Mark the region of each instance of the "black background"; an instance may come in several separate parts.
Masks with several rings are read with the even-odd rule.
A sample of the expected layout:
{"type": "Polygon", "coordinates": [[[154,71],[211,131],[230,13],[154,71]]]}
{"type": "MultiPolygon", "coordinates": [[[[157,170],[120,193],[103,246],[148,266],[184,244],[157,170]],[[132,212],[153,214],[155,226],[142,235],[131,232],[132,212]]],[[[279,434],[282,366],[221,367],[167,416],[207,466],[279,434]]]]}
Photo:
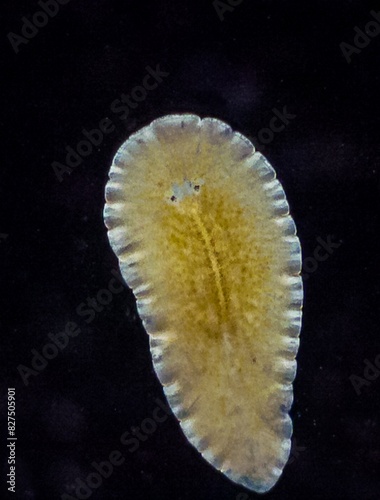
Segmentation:
{"type": "Polygon", "coordinates": [[[293,409],[295,448],[281,479],[265,499],[352,499],[375,500],[380,499],[380,377],[370,381],[356,394],[350,375],[364,376],[365,358],[372,362],[380,352],[379,327],[379,133],[380,35],[347,62],[340,48],[341,42],[353,43],[356,26],[363,28],[380,5],[364,1],[243,1],[220,20],[211,0],[160,1],[72,0],[26,44],[21,44],[16,55],[7,37],[9,31],[20,35],[24,16],[30,20],[40,8],[36,2],[7,0],[2,3],[1,125],[2,129],[0,254],[2,279],[1,337],[3,361],[1,367],[1,436],[6,436],[6,387],[16,387],[17,439],[16,494],[6,493],[5,439],[2,443],[1,485],[5,498],[59,500],[64,492],[75,496],[71,484],[92,472],[91,462],[107,460],[111,450],[122,450],[126,461],[90,496],[94,499],[206,499],[247,500],[261,497],[233,484],[209,466],[184,438],[173,415],[131,454],[120,443],[120,435],[153,414],[156,398],[165,399],[153,370],[146,334],[137,315],[133,295],[127,288],[89,322],[75,312],[80,304],[106,287],[118,262],[109,246],[102,216],[105,183],[113,155],[129,134],[166,113],[188,112],[220,118],[250,138],[269,123],[275,107],[296,116],[263,150],[284,186],[306,258],[312,256],[320,238],[342,243],[305,281],[305,304],[293,409]],[[65,146],[75,147],[83,137],[82,129],[92,130],[107,116],[116,126],[81,164],[59,182],[51,162],[65,162],[65,146]],[[81,331],[39,374],[29,376],[26,387],[17,369],[21,365],[31,367],[32,349],[39,351],[49,342],[48,334],[61,332],[69,321],[76,321],[81,331]],[[123,120],[109,109],[112,102],[142,83],[147,66],[158,66],[170,74],[123,120]]]}

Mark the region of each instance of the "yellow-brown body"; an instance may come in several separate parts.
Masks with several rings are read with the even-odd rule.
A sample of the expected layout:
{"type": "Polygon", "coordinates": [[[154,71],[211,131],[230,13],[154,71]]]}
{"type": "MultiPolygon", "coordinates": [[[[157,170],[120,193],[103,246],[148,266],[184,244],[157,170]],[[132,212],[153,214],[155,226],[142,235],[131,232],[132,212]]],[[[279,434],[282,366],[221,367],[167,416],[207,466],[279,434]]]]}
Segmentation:
{"type": "Polygon", "coordinates": [[[288,412],[292,403],[292,382],[295,376],[302,301],[302,283],[299,275],[301,258],[299,243],[283,190],[272,168],[247,139],[218,120],[188,115],[170,115],[155,121],[129,138],[119,150],[114,160],[106,193],[105,217],[111,244],[119,258],[122,274],[136,295],[139,312],[149,335],[154,365],[173,411],[179,419],[184,433],[208,461],[234,481],[256,491],[265,492],[275,484],[289,456],[292,425],[288,412]]]}

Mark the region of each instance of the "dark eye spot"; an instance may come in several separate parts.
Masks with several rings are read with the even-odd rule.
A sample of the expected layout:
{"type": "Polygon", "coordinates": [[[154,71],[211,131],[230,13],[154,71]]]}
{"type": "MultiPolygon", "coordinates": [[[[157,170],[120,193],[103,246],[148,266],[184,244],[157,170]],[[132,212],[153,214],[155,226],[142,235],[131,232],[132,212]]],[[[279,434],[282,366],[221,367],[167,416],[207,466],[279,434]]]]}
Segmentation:
{"type": "Polygon", "coordinates": [[[177,199],[173,194],[170,199],[172,202],[175,202],[177,199]]]}
{"type": "Polygon", "coordinates": [[[194,188],[194,190],[198,192],[200,190],[200,186],[199,185],[195,185],[194,188]]]}

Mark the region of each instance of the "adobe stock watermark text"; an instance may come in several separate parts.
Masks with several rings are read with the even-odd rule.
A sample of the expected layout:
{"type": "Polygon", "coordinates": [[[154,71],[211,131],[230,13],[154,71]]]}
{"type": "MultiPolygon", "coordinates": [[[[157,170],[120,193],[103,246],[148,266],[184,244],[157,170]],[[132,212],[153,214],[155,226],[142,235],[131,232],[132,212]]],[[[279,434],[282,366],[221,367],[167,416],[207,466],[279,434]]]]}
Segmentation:
{"type": "Polygon", "coordinates": [[[341,42],[339,45],[343,56],[346,60],[348,64],[351,63],[353,53],[354,54],[360,54],[364,48],[368,46],[373,38],[380,34],[380,12],[375,12],[373,9],[370,13],[372,19],[367,22],[363,30],[357,26],[354,28],[355,34],[352,44],[345,42],[341,42]]]}
{"type": "Polygon", "coordinates": [[[68,4],[71,0],[38,0],[38,6],[42,9],[37,11],[30,17],[23,16],[21,19],[22,25],[20,30],[21,34],[10,32],[6,35],[15,53],[18,54],[20,50],[20,46],[26,45],[38,34],[40,29],[46,26],[52,18],[56,16],[60,10],[60,6],[68,4]]]}
{"type": "MultiPolygon", "coordinates": [[[[99,147],[103,141],[105,136],[115,131],[116,127],[112,119],[105,117],[99,121],[97,126],[90,130],[82,128],[82,136],[75,147],[70,146],[66,146],[66,156],[64,162],[54,161],[51,164],[54,173],[59,182],[63,181],[65,175],[69,174],[84,161],[84,159],[92,154],[94,147],[99,147]]],[[[154,69],[150,66],[145,67],[146,73],[142,80],[140,85],[133,87],[129,94],[121,94],[119,98],[115,99],[110,106],[110,111],[122,121],[127,119],[131,109],[137,108],[139,104],[147,98],[148,93],[157,88],[164,78],[168,77],[169,73],[161,69],[158,63],[154,69]]]]}

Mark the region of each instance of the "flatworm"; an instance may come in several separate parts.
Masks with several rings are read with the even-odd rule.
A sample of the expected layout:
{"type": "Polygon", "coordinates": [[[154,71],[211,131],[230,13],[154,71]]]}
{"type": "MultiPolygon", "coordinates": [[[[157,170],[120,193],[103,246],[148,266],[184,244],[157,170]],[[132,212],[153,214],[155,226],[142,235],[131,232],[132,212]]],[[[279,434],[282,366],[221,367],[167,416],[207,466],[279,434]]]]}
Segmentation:
{"type": "Polygon", "coordinates": [[[272,167],[245,137],[217,119],[184,114],[163,116],[131,136],[119,149],[112,164],[106,189],[105,221],[111,246],[118,257],[122,274],[136,296],[138,310],[149,336],[154,367],[170,405],[188,439],[207,461],[233,481],[257,492],[266,492],[275,485],[289,457],[293,424],[288,414],[293,400],[292,382],[295,378],[303,296],[301,274],[301,249],[284,191],[272,167]]]}

